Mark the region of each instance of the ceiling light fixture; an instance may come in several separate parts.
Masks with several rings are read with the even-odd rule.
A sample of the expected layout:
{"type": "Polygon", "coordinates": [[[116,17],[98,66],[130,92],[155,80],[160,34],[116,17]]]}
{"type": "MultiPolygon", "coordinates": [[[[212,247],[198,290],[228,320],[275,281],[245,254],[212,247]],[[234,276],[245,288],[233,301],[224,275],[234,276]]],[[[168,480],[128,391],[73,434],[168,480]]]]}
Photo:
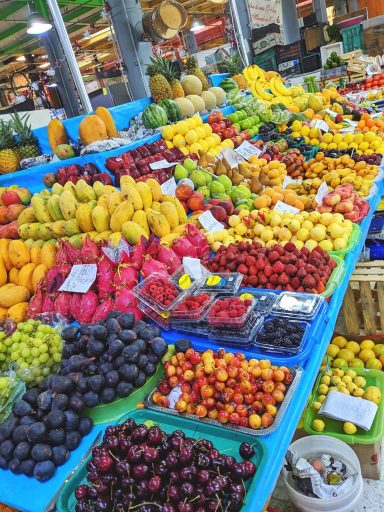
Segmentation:
{"type": "Polygon", "coordinates": [[[16,61],[20,62],[24,62],[26,59],[24,55],[20,55],[22,56],[18,56],[16,59],[16,61]]]}
{"type": "Polygon", "coordinates": [[[51,63],[48,62],[44,63],[38,66],[40,69],[44,69],[50,66],[50,64],[51,63]]]}
{"type": "Polygon", "coordinates": [[[29,3],[30,13],[27,20],[27,34],[37,35],[45,33],[51,29],[52,27],[51,23],[45,18],[39,14],[33,4],[29,3]]]}
{"type": "Polygon", "coordinates": [[[199,30],[205,27],[205,26],[199,18],[193,18],[192,25],[191,23],[190,31],[194,32],[199,30]]]}

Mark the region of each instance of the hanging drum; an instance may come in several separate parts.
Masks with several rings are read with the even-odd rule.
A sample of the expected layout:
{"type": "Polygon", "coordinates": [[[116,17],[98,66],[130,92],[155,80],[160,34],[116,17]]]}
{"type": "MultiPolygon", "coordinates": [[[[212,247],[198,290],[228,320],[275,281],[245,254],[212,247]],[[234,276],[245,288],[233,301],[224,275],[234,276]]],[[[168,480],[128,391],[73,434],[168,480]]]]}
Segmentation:
{"type": "Polygon", "coordinates": [[[158,15],[164,25],[171,29],[177,30],[178,31],[185,27],[188,20],[188,16],[186,11],[184,7],[180,3],[173,0],[164,0],[158,7],[158,15]]]}

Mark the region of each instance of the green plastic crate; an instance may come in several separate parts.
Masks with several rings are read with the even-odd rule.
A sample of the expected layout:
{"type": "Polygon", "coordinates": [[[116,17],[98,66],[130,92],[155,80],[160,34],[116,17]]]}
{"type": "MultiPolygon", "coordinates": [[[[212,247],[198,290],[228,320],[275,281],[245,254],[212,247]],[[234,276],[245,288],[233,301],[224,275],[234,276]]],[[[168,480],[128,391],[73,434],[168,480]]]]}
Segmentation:
{"type": "Polygon", "coordinates": [[[344,53],[350,52],[354,50],[363,49],[363,24],[358,24],[345,28],[341,28],[341,33],[343,40],[343,45],[344,53]]]}
{"type": "MultiPolygon", "coordinates": [[[[215,448],[227,455],[233,455],[238,461],[242,460],[238,453],[239,447],[242,442],[247,442],[253,445],[255,453],[251,460],[256,464],[257,470],[252,480],[246,482],[247,492],[244,505],[242,510],[247,510],[247,504],[251,496],[262,467],[267,463],[267,454],[263,443],[251,435],[229,430],[204,423],[199,424],[183,418],[165,414],[161,412],[147,409],[133,410],[120,419],[119,424],[128,418],[132,418],[138,423],[143,423],[144,421],[151,420],[160,426],[165,432],[170,433],[175,430],[181,430],[185,432],[186,436],[198,439],[203,437],[213,442],[215,448]]],[[[64,486],[60,493],[56,505],[57,512],[74,512],[76,501],[74,494],[76,487],[82,483],[86,483],[86,476],[87,472],[86,465],[89,459],[80,466],[76,472],[64,486]]]]}
{"type": "Polygon", "coordinates": [[[318,375],[313,391],[304,414],[304,428],[307,433],[313,435],[329,435],[337,438],[349,444],[372,444],[381,440],[384,435],[384,372],[377,370],[370,370],[362,368],[351,368],[360,376],[366,378],[367,386],[375,386],[379,388],[382,394],[383,399],[379,405],[378,410],[371,428],[368,432],[358,427],[357,432],[352,435],[345,434],[342,428],[343,422],[325,417],[319,416],[312,406],[317,396],[317,392],[323,372],[318,375]],[[325,428],[323,432],[317,432],[312,427],[312,421],[318,417],[325,421],[325,428]]]}
{"type": "Polygon", "coordinates": [[[99,424],[110,423],[119,419],[124,414],[135,407],[137,403],[143,400],[156,386],[160,380],[164,372],[163,366],[160,362],[156,371],[146,382],[142,387],[135,390],[129,396],[115,400],[113,402],[106,404],[102,404],[92,408],[85,408],[84,415],[92,418],[94,424],[99,424]]]}
{"type": "Polygon", "coordinates": [[[254,63],[266,71],[278,71],[278,66],[276,58],[276,53],[274,48],[272,48],[255,56],[254,59],[254,63]]]}
{"type": "Polygon", "coordinates": [[[347,246],[343,249],[328,252],[332,256],[338,256],[344,259],[349,252],[351,252],[358,243],[360,241],[361,235],[361,229],[359,225],[355,223],[354,223],[352,228],[352,232],[348,240],[347,246]]]}
{"type": "Polygon", "coordinates": [[[319,295],[325,298],[329,298],[335,291],[337,287],[339,287],[344,277],[346,271],[344,261],[342,257],[330,254],[331,258],[337,263],[337,267],[333,271],[328,281],[324,292],[319,295]]]}

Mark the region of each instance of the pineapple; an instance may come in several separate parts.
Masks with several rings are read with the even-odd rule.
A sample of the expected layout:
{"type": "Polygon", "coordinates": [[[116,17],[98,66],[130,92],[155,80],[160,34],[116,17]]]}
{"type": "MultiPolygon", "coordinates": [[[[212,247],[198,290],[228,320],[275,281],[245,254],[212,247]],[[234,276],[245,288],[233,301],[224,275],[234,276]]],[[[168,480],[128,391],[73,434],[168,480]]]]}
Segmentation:
{"type": "Polygon", "coordinates": [[[0,120],[0,174],[5,174],[9,173],[14,172],[19,168],[19,157],[17,151],[13,148],[17,148],[17,144],[13,134],[12,126],[8,123],[4,122],[4,120],[0,120]]]}
{"type": "Polygon", "coordinates": [[[16,111],[14,114],[11,114],[12,121],[11,122],[14,131],[19,138],[18,145],[19,152],[21,161],[23,159],[37,157],[40,153],[38,140],[33,134],[31,127],[29,123],[29,114],[25,114],[22,118],[16,111]]]}
{"type": "Polygon", "coordinates": [[[156,64],[158,72],[165,76],[170,85],[172,90],[173,98],[179,98],[185,96],[184,90],[180,82],[180,73],[176,67],[175,67],[171,61],[161,57],[156,60],[156,64]]]}
{"type": "Polygon", "coordinates": [[[208,81],[203,71],[198,67],[198,63],[196,58],[193,56],[189,56],[187,59],[187,64],[186,62],[188,74],[193,75],[197,77],[201,80],[203,87],[203,91],[209,90],[208,89],[208,81]]]}
{"type": "Polygon", "coordinates": [[[233,52],[230,58],[223,66],[227,71],[227,72],[231,74],[231,78],[237,83],[240,89],[248,89],[248,85],[247,82],[242,74],[244,67],[242,63],[240,55],[238,52],[233,52]]]}
{"type": "Polygon", "coordinates": [[[164,75],[158,71],[158,65],[155,59],[151,58],[151,64],[147,68],[147,74],[150,76],[149,85],[152,97],[154,102],[157,103],[162,100],[167,99],[173,99],[172,91],[171,87],[164,75]]]}

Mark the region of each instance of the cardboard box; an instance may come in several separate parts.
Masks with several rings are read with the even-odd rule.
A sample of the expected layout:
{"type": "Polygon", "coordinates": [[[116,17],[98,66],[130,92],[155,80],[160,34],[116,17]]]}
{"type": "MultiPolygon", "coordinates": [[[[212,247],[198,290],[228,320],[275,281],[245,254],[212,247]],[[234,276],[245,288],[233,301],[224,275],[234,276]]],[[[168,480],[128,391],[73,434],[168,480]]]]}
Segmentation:
{"type": "Polygon", "coordinates": [[[310,51],[320,47],[321,45],[321,28],[318,26],[314,26],[303,30],[304,36],[307,51],[310,51]]]}
{"type": "Polygon", "coordinates": [[[263,38],[253,43],[253,48],[255,56],[256,55],[261,53],[277,45],[283,45],[283,39],[281,34],[274,33],[270,33],[272,34],[269,34],[263,38]]]}
{"type": "MultiPolygon", "coordinates": [[[[381,461],[382,455],[381,440],[373,444],[349,444],[356,454],[359,460],[363,478],[377,480],[381,480],[381,461]]],[[[307,432],[302,428],[298,428],[295,433],[292,439],[292,442],[298,439],[308,436],[307,432]]]]}

